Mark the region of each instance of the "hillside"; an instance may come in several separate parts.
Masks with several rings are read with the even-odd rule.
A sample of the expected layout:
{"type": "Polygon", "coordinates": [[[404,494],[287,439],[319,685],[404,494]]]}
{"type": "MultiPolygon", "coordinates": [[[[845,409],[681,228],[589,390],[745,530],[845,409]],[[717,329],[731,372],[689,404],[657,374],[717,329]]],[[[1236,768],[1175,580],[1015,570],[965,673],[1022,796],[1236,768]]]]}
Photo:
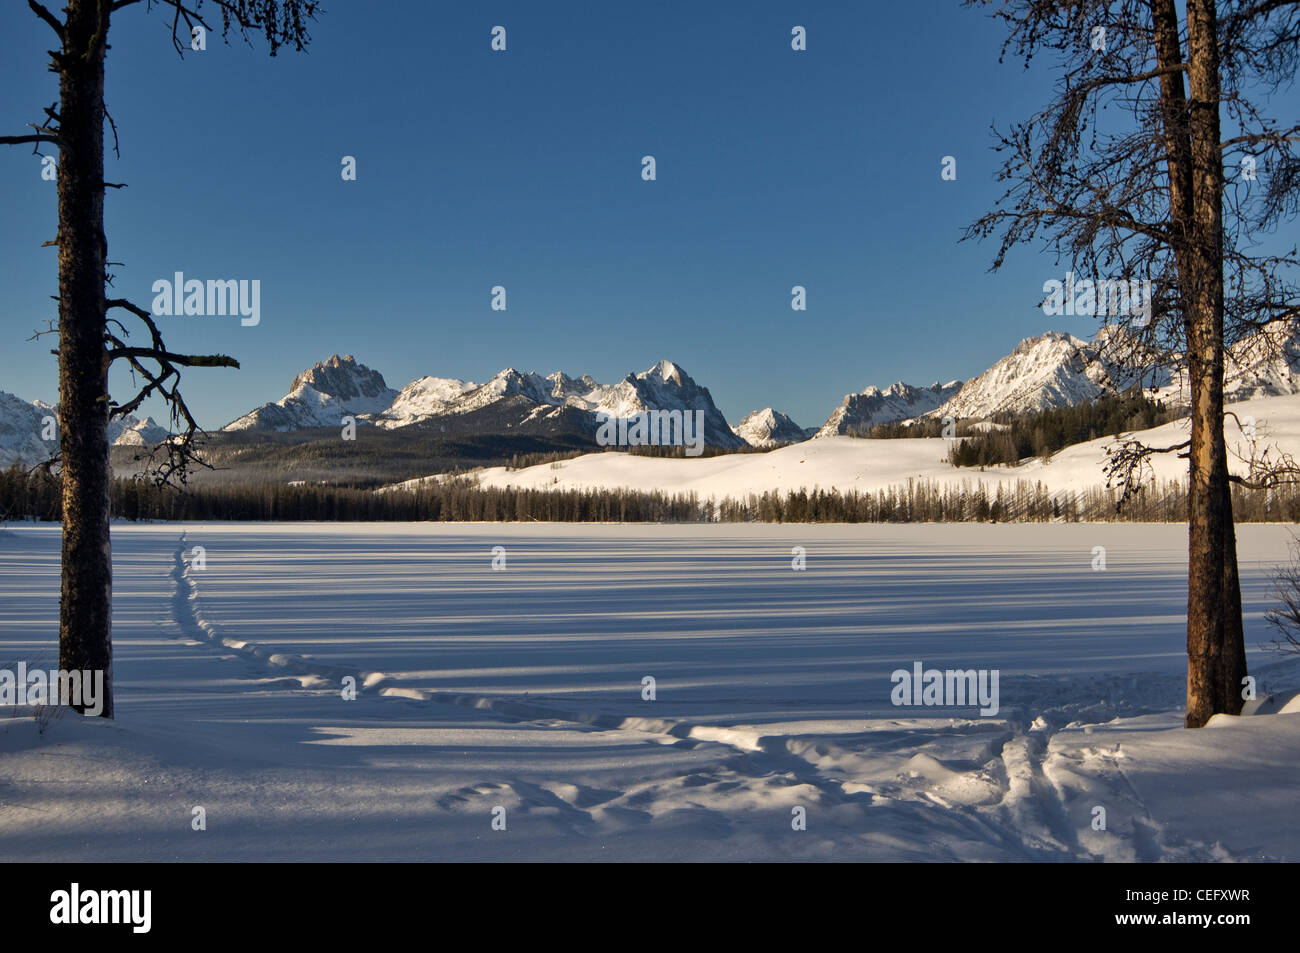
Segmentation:
{"type": "MultiPolygon", "coordinates": [[[[481,486],[553,489],[627,488],[719,498],[814,488],[871,491],[904,484],[909,480],[924,480],[944,484],[981,483],[991,489],[1018,481],[1043,482],[1050,491],[1081,490],[1104,485],[1105,448],[1115,441],[1108,437],[1068,447],[1048,460],[1035,459],[1014,467],[958,468],[946,462],[948,442],[942,438],[867,439],[831,436],[756,454],[736,454],[697,459],[652,458],[612,452],[592,454],[551,464],[513,470],[498,466],[475,472],[481,486]]],[[[1275,444],[1289,452],[1300,455],[1300,395],[1263,398],[1230,406],[1239,417],[1256,419],[1260,445],[1275,444]]],[[[1187,421],[1177,421],[1139,434],[1155,446],[1176,443],[1186,438],[1187,421]]],[[[1154,475],[1161,480],[1181,479],[1186,473],[1186,462],[1170,454],[1154,459],[1154,475]]],[[[1235,425],[1230,422],[1229,446],[1245,453],[1247,448],[1235,425]]]]}

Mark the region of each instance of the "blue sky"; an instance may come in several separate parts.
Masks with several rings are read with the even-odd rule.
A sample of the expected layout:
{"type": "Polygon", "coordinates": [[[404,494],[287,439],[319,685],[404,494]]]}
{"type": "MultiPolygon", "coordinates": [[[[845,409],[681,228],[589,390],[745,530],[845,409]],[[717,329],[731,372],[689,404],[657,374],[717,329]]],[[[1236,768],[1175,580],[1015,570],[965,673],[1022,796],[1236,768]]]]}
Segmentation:
{"type": "MultiPolygon", "coordinates": [[[[728,420],[771,404],[807,426],[821,423],[847,392],[900,379],[919,384],[976,374],[1026,336],[1054,327],[1091,337],[1092,318],[1047,319],[1038,308],[1042,282],[1062,272],[1050,256],[1026,247],[997,275],[987,273],[994,246],[957,242],[962,229],[999,195],[989,127],[1027,117],[1049,95],[1042,76],[997,61],[1002,32],[985,14],[946,0],[899,3],[364,3],[328,0],[308,52],[268,57],[264,45],[209,38],[208,50],[178,58],[169,41],[170,17],[137,6],[117,13],[110,36],[107,100],[121,139],[121,159],[108,158],[108,179],[130,184],[107,195],[107,233],[119,291],[147,308],[159,277],[260,279],[262,323],[250,328],[229,317],[161,317],[172,348],[231,353],[244,369],[189,372],[187,394],[203,425],[219,426],[259,403],[281,397],[297,371],[336,352],[353,354],[398,387],[423,374],[484,380],[503,367],[584,374],[609,382],[668,357],[709,388],[728,420]],[[491,27],[506,26],[508,51],[490,51],[491,27]],[[490,310],[490,288],[507,287],[508,311],[490,310]],[[641,181],[641,156],[656,156],[658,181],[641,181]],[[790,288],[807,287],[808,311],[791,311],[790,288]],[[808,51],[791,51],[791,27],[807,28],[808,51]],[[940,159],[957,157],[957,181],[940,180],[940,159]],[[343,155],[357,157],[357,181],[340,180],[343,155]]],[[[0,148],[1,388],[28,399],[57,396],[51,339],[26,340],[53,312],[55,253],[55,192],[27,147],[0,148]]],[[[44,56],[53,36],[21,3],[0,9],[0,125],[15,135],[57,96],[44,56]]]]}

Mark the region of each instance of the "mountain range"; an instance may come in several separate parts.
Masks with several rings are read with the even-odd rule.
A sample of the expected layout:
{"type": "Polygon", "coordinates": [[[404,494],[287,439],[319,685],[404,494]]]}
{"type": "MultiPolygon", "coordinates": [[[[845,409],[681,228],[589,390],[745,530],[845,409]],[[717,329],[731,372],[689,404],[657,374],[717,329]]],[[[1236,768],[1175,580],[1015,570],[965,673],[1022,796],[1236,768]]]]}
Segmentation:
{"type": "MultiPolygon", "coordinates": [[[[0,390],[0,467],[6,467],[17,462],[33,465],[44,462],[58,453],[57,431],[53,424],[57,417],[57,406],[38,400],[30,403],[0,390]]],[[[169,431],[155,422],[151,417],[139,418],[129,416],[110,421],[108,428],[108,439],[113,446],[152,446],[166,439],[169,431]]]]}
{"type": "Polygon", "coordinates": [[[507,429],[576,429],[594,435],[603,417],[628,418],[653,410],[702,411],[706,444],[733,450],[746,444],[727,423],[706,388],[699,385],[678,365],[663,360],[642,373],[630,374],[614,385],[602,385],[586,374],[576,379],[558,371],[547,376],[505,368],[485,383],[433,377],[420,377],[397,392],[386,386],[383,376],[348,356],[335,355],[298,375],[285,398],[263,405],[227,425],[223,431],[258,430],[287,431],[339,425],[342,415],[352,415],[358,423],[393,429],[432,424],[441,427],[489,409],[504,411],[497,425],[507,429]]]}
{"type": "MultiPolygon", "coordinates": [[[[752,412],[731,428],[706,387],[700,385],[679,365],[665,360],[608,386],[587,375],[573,377],[558,371],[546,376],[507,367],[483,384],[452,378],[420,377],[398,390],[389,386],[380,372],[337,354],[297,374],[284,398],[258,406],[220,429],[232,439],[262,434],[291,435],[340,427],[344,417],[390,432],[448,435],[511,434],[530,437],[593,440],[604,416],[630,418],[651,411],[697,411],[703,414],[705,443],[717,449],[766,448],[835,435],[865,435],[873,425],[933,418],[979,419],[1073,405],[1125,390],[1137,380],[1140,346],[1120,328],[1104,327],[1089,341],[1058,330],[1027,338],[985,371],[968,380],[917,386],[900,381],[882,389],[872,386],[846,396],[820,428],[805,428],[771,406],[752,412]]],[[[1232,345],[1228,355],[1225,394],[1230,401],[1300,392],[1300,324],[1276,322],[1232,345]]],[[[0,465],[46,460],[53,446],[42,438],[43,418],[55,413],[54,406],[0,392],[0,465]]],[[[166,438],[166,430],[150,419],[129,418],[113,422],[109,439],[117,446],[151,444],[166,438]]],[[[1175,405],[1186,403],[1187,383],[1177,369],[1143,381],[1155,396],[1175,405]]]]}

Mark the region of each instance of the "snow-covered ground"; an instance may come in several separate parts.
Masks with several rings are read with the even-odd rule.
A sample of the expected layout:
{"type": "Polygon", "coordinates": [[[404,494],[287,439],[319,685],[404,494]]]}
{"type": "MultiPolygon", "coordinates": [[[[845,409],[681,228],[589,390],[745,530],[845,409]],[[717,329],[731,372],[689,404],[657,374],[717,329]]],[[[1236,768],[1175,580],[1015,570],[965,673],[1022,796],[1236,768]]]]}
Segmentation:
{"type": "MultiPolygon", "coordinates": [[[[1285,560],[1290,530],[1262,524],[1239,527],[1250,663],[1275,714],[1218,719],[1200,732],[1181,729],[1185,529],[1171,525],[643,526],[528,524],[121,524],[114,526],[117,720],[52,717],[43,725],[23,709],[0,710],[0,860],[453,859],[1300,860],[1300,820],[1293,809],[1300,771],[1299,665],[1267,649],[1268,569],[1285,560]],[[998,671],[1000,712],[983,718],[974,707],[894,707],[891,671],[924,667],[998,671]],[[339,691],[347,675],[363,686],[353,701],[339,691]],[[194,808],[206,809],[206,831],[191,830],[194,808]],[[806,570],[792,570],[792,548],[803,546],[806,570]],[[1093,570],[1096,546],[1105,547],[1106,570],[1093,570]],[[655,678],[655,700],[643,699],[644,677],[655,678]],[[505,830],[493,830],[493,808],[504,808],[505,830]],[[504,547],[505,569],[493,570],[494,547],[504,547]]],[[[19,524],[0,530],[0,669],[56,661],[58,527],[19,524]]]]}
{"type": "MultiPolygon", "coordinates": [[[[1050,492],[1079,491],[1105,486],[1103,467],[1114,438],[1103,438],[1068,447],[1047,460],[1035,459],[1014,467],[958,468],[946,462],[951,441],[942,438],[864,439],[842,436],[826,436],[768,452],[695,458],[656,458],[613,452],[589,454],[569,460],[514,470],[498,467],[472,471],[481,486],[564,490],[569,489],[622,488],[670,493],[696,493],[703,499],[741,498],[770,491],[783,494],[802,489],[814,489],[869,492],[906,485],[909,480],[927,481],[939,485],[983,485],[993,493],[1000,483],[1010,488],[1019,481],[1042,482],[1050,492]]],[[[1253,419],[1257,451],[1275,448],[1300,457],[1300,394],[1256,399],[1228,407],[1238,416],[1227,421],[1232,472],[1245,474],[1252,444],[1241,434],[1241,425],[1253,419]]],[[[1187,439],[1188,423],[1181,421],[1140,432],[1141,438],[1154,447],[1175,445],[1187,439]]],[[[1152,458],[1153,477],[1161,481],[1186,479],[1187,464],[1173,453],[1152,458]]]]}

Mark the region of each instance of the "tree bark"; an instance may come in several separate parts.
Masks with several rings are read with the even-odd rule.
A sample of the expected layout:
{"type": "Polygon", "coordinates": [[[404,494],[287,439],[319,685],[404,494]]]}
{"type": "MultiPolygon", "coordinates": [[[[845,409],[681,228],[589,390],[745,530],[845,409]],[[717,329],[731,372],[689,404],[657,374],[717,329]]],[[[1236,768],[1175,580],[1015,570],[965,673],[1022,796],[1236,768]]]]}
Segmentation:
{"type": "Polygon", "coordinates": [[[108,4],[94,0],[69,0],[66,8],[65,45],[59,61],[60,111],[60,152],[58,164],[59,360],[59,420],[62,486],[62,567],[59,645],[60,669],[103,672],[105,697],[102,715],[112,718],[111,567],[109,491],[110,474],[107,433],[109,409],[104,286],[106,242],[103,226],[104,168],[104,63],[109,15],[108,4]]]}
{"type": "Polygon", "coordinates": [[[1223,421],[1224,344],[1223,224],[1222,219],[1223,183],[1220,125],[1220,85],[1216,9],[1213,0],[1187,0],[1189,110],[1187,124],[1191,170],[1191,221],[1179,270],[1182,277],[1192,397],[1192,421],[1189,507],[1188,688],[1186,726],[1201,727],[1216,713],[1238,714],[1242,704],[1237,673],[1244,670],[1244,643],[1241,637],[1240,600],[1223,421]]]}
{"type": "Polygon", "coordinates": [[[1243,684],[1248,673],[1246,658],[1234,518],[1225,457],[1222,484],[1225,496],[1225,556],[1223,597],[1224,601],[1223,668],[1221,686],[1223,692],[1219,710],[1231,714],[1239,714],[1244,703],[1243,684]]]}
{"type": "MultiPolygon", "coordinates": [[[[1246,669],[1235,536],[1223,425],[1224,381],[1223,186],[1220,145],[1220,86],[1216,12],[1213,0],[1187,0],[1187,75],[1169,71],[1161,75],[1161,102],[1170,193],[1170,234],[1180,282],[1191,402],[1191,437],[1189,457],[1187,649],[1188,653],[1186,727],[1202,727],[1214,713],[1240,713],[1241,685],[1246,669]]],[[[1176,0],[1152,0],[1158,66],[1167,70],[1183,62],[1176,0]]]]}

